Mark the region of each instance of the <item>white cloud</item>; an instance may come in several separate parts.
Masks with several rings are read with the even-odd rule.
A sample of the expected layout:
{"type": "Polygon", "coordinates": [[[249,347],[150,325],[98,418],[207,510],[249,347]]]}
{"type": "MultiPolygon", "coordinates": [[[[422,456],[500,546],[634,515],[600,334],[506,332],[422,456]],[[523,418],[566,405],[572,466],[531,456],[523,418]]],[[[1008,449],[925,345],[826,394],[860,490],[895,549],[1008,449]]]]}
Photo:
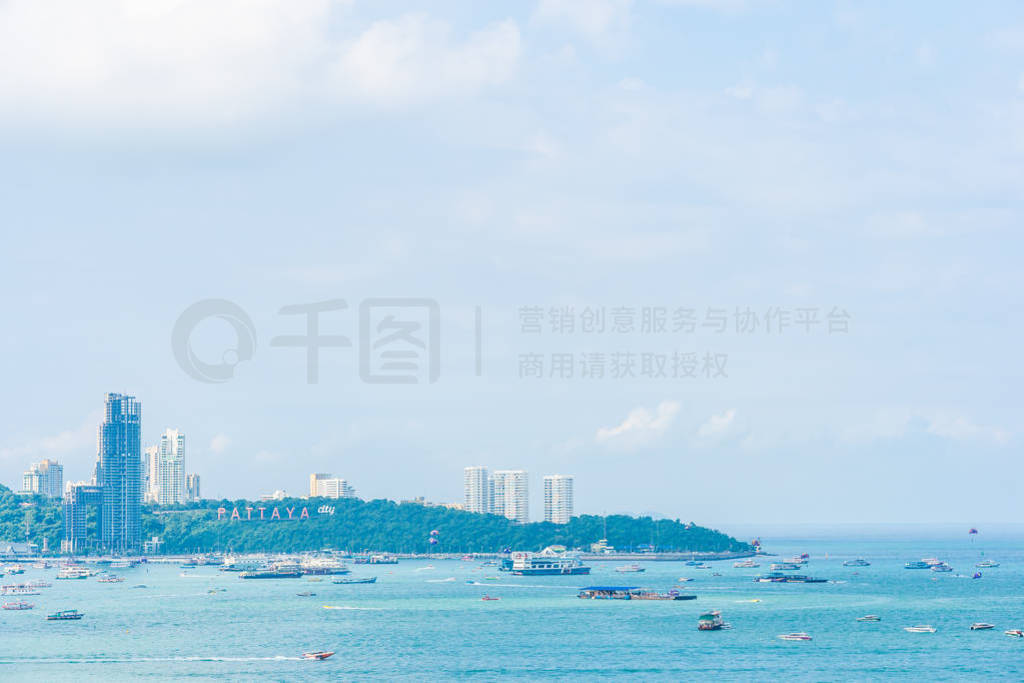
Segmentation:
{"type": "Polygon", "coordinates": [[[214,453],[219,454],[224,452],[231,442],[230,438],[224,434],[219,434],[214,436],[209,445],[209,450],[214,453]]]}
{"type": "Polygon", "coordinates": [[[957,440],[984,440],[1002,444],[1007,442],[1010,436],[1009,432],[1000,428],[979,425],[964,416],[954,415],[936,415],[929,419],[926,431],[931,434],[957,440]]]}
{"type": "Polygon", "coordinates": [[[673,401],[663,401],[658,405],[654,414],[641,406],[634,409],[630,412],[624,421],[613,427],[599,428],[595,437],[598,442],[621,445],[628,448],[638,446],[654,440],[661,436],[672,424],[680,408],[680,403],[673,401]]]}
{"type": "Polygon", "coordinates": [[[46,458],[55,458],[79,451],[95,455],[97,427],[101,419],[100,413],[93,413],[78,428],[27,440],[20,444],[7,447],[0,447],[0,462],[23,462],[26,468],[31,461],[36,461],[46,458]]]}
{"type": "Polygon", "coordinates": [[[698,431],[698,436],[707,438],[716,437],[726,434],[733,422],[736,412],[734,409],[730,409],[720,415],[712,415],[707,422],[701,425],[698,431]]]}
{"type": "Polygon", "coordinates": [[[343,12],[349,3],[326,0],[152,0],[140,3],[129,0],[95,0],[86,4],[69,0],[11,0],[0,4],[0,118],[17,119],[71,120],[102,125],[205,125],[246,120],[287,107],[300,107],[309,102],[350,98],[389,103],[469,91],[506,80],[515,69],[520,52],[517,24],[507,20],[458,40],[447,24],[418,14],[361,26],[343,12]]]}
{"type": "Polygon", "coordinates": [[[902,438],[911,434],[924,432],[939,437],[961,441],[988,441],[998,444],[1003,444],[1009,441],[1012,435],[1008,430],[996,426],[980,425],[966,416],[947,412],[936,412],[914,411],[903,409],[893,409],[875,414],[872,421],[844,431],[842,435],[844,439],[854,442],[879,438],[884,439],[902,438]]]}

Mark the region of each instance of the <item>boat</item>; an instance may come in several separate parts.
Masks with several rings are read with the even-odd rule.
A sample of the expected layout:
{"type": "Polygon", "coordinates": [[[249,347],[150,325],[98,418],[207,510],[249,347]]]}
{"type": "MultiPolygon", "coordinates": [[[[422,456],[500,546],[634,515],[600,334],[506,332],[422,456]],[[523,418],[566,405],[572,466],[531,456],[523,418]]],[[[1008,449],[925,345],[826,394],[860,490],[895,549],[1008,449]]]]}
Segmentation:
{"type": "Polygon", "coordinates": [[[16,585],[4,585],[0,590],[0,594],[5,595],[10,595],[31,596],[40,595],[40,592],[33,586],[26,584],[18,584],[16,585]]]}
{"type": "Polygon", "coordinates": [[[913,633],[934,633],[938,630],[936,628],[929,625],[917,625],[917,626],[904,627],[905,631],[913,633]]]}
{"type": "Polygon", "coordinates": [[[500,600],[500,597],[496,597],[487,595],[486,594],[480,598],[484,601],[495,601],[500,600]]]}
{"type": "Polygon", "coordinates": [[[912,562],[907,562],[904,566],[905,569],[929,569],[931,565],[924,561],[910,561],[912,562]]]}
{"type": "Polygon", "coordinates": [[[563,575],[586,575],[590,573],[590,567],[583,565],[578,559],[551,552],[543,551],[537,555],[527,552],[513,552],[511,574],[518,576],[563,575]]]}
{"type": "Polygon", "coordinates": [[[808,634],[804,632],[796,632],[794,633],[782,634],[777,636],[777,638],[787,641],[809,641],[813,638],[808,634]]]}
{"type": "Polygon", "coordinates": [[[827,579],[811,577],[805,575],[785,574],[778,572],[773,572],[766,575],[761,575],[754,578],[754,582],[767,583],[826,583],[827,579]]]}
{"type": "Polygon", "coordinates": [[[253,557],[243,558],[232,556],[228,556],[223,559],[220,571],[241,572],[262,570],[268,567],[267,561],[261,557],[253,557]]]}
{"type": "Polygon", "coordinates": [[[952,572],[953,568],[947,564],[943,563],[939,563],[930,566],[930,571],[939,573],[952,572]]]}
{"type": "Polygon", "coordinates": [[[56,578],[62,580],[86,579],[91,573],[88,569],[72,566],[66,566],[59,570],[56,578]]]}
{"type": "Polygon", "coordinates": [[[982,622],[977,622],[979,623],[974,623],[970,626],[970,630],[990,630],[996,628],[993,624],[982,622]]]}
{"type": "Polygon", "coordinates": [[[34,605],[25,601],[14,601],[16,602],[4,603],[2,605],[2,609],[15,611],[28,610],[33,609],[34,605]]]}
{"type": "Polygon", "coordinates": [[[791,571],[798,570],[802,567],[799,564],[790,562],[782,562],[780,563],[772,563],[770,566],[770,570],[774,572],[781,571],[791,571]]]}
{"type": "Polygon", "coordinates": [[[666,600],[677,601],[682,601],[695,600],[698,596],[689,594],[682,594],[675,590],[671,590],[666,593],[661,593],[654,591],[647,591],[641,590],[632,593],[630,599],[635,600],[655,600],[662,601],[666,600]]]}
{"type": "Polygon", "coordinates": [[[646,571],[646,569],[637,564],[632,564],[630,565],[625,565],[617,567],[615,571],[619,573],[641,573],[646,571]]]}
{"type": "Polygon", "coordinates": [[[392,556],[385,554],[374,554],[367,556],[363,555],[353,557],[353,564],[398,564],[398,559],[392,556]]]}
{"type": "Polygon", "coordinates": [[[992,560],[985,560],[976,564],[976,568],[996,568],[1000,566],[999,563],[992,560]]]}
{"type": "Polygon", "coordinates": [[[220,592],[224,592],[227,590],[224,588],[212,588],[207,591],[208,594],[214,594],[220,592]]]}
{"type": "Polygon", "coordinates": [[[1020,638],[1024,638],[1024,630],[1018,629],[1011,629],[1003,632],[1004,634],[1010,636],[1020,638]]]}
{"type": "Polygon", "coordinates": [[[114,575],[104,576],[97,579],[97,582],[108,583],[119,583],[124,581],[125,579],[122,577],[114,575]]]}
{"type": "Polygon", "coordinates": [[[844,567],[865,567],[870,566],[869,562],[861,558],[856,558],[858,559],[844,561],[843,564],[844,567]]]}
{"type": "Polygon", "coordinates": [[[942,564],[943,562],[937,558],[922,558],[921,561],[930,566],[933,566],[938,564],[942,564]]]}
{"type": "Polygon", "coordinates": [[[312,597],[317,596],[315,592],[304,591],[304,592],[297,593],[296,595],[300,597],[312,597]]]}
{"type": "Polygon", "coordinates": [[[292,579],[301,578],[302,572],[298,570],[280,569],[262,569],[264,570],[246,571],[240,573],[240,578],[245,579],[292,579]]]}
{"type": "Polygon", "coordinates": [[[697,626],[699,631],[715,631],[730,628],[729,624],[724,622],[719,611],[709,611],[699,616],[697,626]]]}
{"type": "Polygon", "coordinates": [[[690,577],[680,577],[677,581],[680,583],[690,582],[694,581],[694,579],[690,577]]]}
{"type": "Polygon", "coordinates": [[[315,558],[303,561],[300,568],[303,573],[307,575],[344,575],[352,572],[344,563],[331,558],[315,558]]]}
{"type": "Polygon", "coordinates": [[[75,620],[80,620],[85,615],[73,609],[71,610],[67,610],[59,611],[53,614],[47,615],[46,619],[52,621],[75,620]]]}
{"type": "Polygon", "coordinates": [[[579,590],[578,598],[585,599],[616,600],[664,600],[681,601],[697,599],[695,595],[684,595],[674,590],[667,593],[660,593],[632,586],[589,586],[579,590]]]}
{"type": "Polygon", "coordinates": [[[334,654],[334,651],[317,651],[313,652],[306,652],[302,655],[304,659],[320,661],[328,658],[334,654]]]}
{"type": "Polygon", "coordinates": [[[25,585],[32,588],[47,588],[52,587],[52,584],[41,579],[36,579],[29,582],[25,585]]]}
{"type": "Polygon", "coordinates": [[[748,560],[738,561],[733,564],[733,568],[758,568],[760,565],[751,559],[746,559],[748,560]]]}
{"type": "Polygon", "coordinates": [[[804,554],[799,556],[794,556],[784,561],[793,564],[800,565],[807,564],[809,555],[804,554]]]}
{"type": "Polygon", "coordinates": [[[25,571],[25,569],[19,565],[15,564],[16,565],[11,565],[6,568],[6,573],[9,575],[23,574],[25,571]]]}
{"type": "Polygon", "coordinates": [[[874,615],[866,615],[858,618],[857,619],[858,622],[881,622],[881,617],[874,615]]]}
{"type": "Polygon", "coordinates": [[[333,580],[332,583],[344,585],[353,584],[372,584],[376,582],[377,576],[372,577],[362,578],[346,578],[333,580]]]}
{"type": "Polygon", "coordinates": [[[179,568],[187,570],[192,569],[197,569],[198,565],[194,563],[187,563],[179,565],[179,568]]]}

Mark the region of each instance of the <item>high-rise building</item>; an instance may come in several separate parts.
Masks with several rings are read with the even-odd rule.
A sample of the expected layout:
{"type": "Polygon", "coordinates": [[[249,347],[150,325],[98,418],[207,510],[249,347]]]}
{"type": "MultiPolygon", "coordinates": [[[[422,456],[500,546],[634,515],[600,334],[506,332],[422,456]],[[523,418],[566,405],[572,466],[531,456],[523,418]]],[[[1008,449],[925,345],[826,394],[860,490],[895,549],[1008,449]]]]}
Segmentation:
{"type": "Polygon", "coordinates": [[[161,435],[156,466],[155,477],[151,472],[151,479],[156,481],[155,502],[161,505],[169,505],[186,501],[185,478],[185,457],[186,443],[185,434],[178,430],[168,429],[161,435]]]}
{"type": "Polygon", "coordinates": [[[521,523],[527,523],[529,518],[528,481],[527,472],[523,470],[498,470],[493,473],[493,488],[494,492],[492,512],[521,523]]]}
{"type": "Polygon", "coordinates": [[[101,541],[106,550],[117,553],[132,552],[138,549],[141,543],[141,403],[132,396],[110,393],[106,395],[104,420],[98,430],[98,452],[94,481],[102,490],[101,525],[101,541]]]}
{"type": "Polygon", "coordinates": [[[186,492],[186,502],[196,502],[201,499],[200,486],[200,475],[193,473],[186,475],[186,482],[185,486],[186,492]]]}
{"type": "Polygon", "coordinates": [[[311,497],[341,498],[355,498],[355,489],[344,479],[322,474],[312,474],[310,479],[311,483],[311,497]]]}
{"type": "Polygon", "coordinates": [[[464,469],[464,500],[463,509],[471,512],[482,513],[487,513],[491,511],[490,504],[490,482],[487,468],[482,466],[471,466],[464,469]]]}
{"type": "Polygon", "coordinates": [[[574,480],[571,475],[545,475],[543,479],[544,497],[544,520],[557,524],[567,524],[573,515],[573,488],[574,480]]]}
{"type": "Polygon", "coordinates": [[[63,467],[56,461],[45,459],[38,463],[33,463],[23,475],[23,492],[39,494],[51,498],[61,498],[63,494],[63,467]]]}
{"type": "Polygon", "coordinates": [[[158,484],[157,475],[160,448],[157,444],[145,448],[142,461],[142,478],[143,502],[150,503],[155,503],[157,499],[158,484]]]}

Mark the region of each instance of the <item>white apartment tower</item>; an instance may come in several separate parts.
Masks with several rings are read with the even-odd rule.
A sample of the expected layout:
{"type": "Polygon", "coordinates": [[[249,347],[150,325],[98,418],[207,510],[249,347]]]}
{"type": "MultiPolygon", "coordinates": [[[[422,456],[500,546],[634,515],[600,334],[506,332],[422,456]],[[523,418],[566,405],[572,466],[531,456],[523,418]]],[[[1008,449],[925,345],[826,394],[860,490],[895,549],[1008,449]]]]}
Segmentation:
{"type": "Polygon", "coordinates": [[[63,493],[63,467],[56,461],[45,459],[38,463],[33,463],[23,475],[23,492],[40,494],[50,498],[61,498],[63,493]]]}
{"type": "Polygon", "coordinates": [[[574,480],[571,475],[548,475],[543,478],[544,502],[544,521],[558,524],[567,524],[573,515],[573,488],[574,480]]]}
{"type": "Polygon", "coordinates": [[[473,466],[464,468],[464,510],[477,513],[486,513],[491,512],[491,505],[489,488],[490,486],[487,468],[482,466],[473,466]]]}
{"type": "Polygon", "coordinates": [[[355,489],[344,479],[321,473],[315,473],[310,475],[310,497],[343,498],[355,498],[355,489]]]}
{"type": "Polygon", "coordinates": [[[168,429],[161,435],[155,471],[150,473],[151,486],[154,479],[157,489],[155,493],[155,502],[161,505],[167,505],[186,502],[185,467],[185,453],[186,445],[184,433],[173,429],[168,429]]]}
{"type": "Polygon", "coordinates": [[[528,478],[525,470],[498,470],[493,473],[493,502],[492,513],[502,515],[519,523],[528,523],[529,517],[528,478]]]}

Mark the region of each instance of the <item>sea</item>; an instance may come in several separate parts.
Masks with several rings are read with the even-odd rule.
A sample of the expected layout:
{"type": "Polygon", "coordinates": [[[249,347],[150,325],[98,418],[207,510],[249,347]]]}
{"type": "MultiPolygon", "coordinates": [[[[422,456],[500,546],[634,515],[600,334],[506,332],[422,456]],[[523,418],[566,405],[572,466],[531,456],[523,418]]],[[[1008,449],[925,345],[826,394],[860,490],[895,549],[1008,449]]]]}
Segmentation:
{"type": "Polygon", "coordinates": [[[1004,635],[1005,630],[1024,627],[1024,537],[1014,534],[993,537],[961,531],[910,538],[905,533],[762,538],[767,553],[757,569],[734,568],[731,559],[702,570],[679,562],[640,562],[644,573],[617,573],[622,562],[592,562],[591,576],[515,577],[477,561],[411,560],[394,565],[354,566],[352,577],[377,576],[376,584],[334,585],[330,579],[245,580],[210,566],[191,569],[156,562],[116,572],[127,579],[122,583],[98,583],[96,579],[55,581],[55,570],[28,569],[25,574],[4,578],[5,584],[43,578],[54,584],[32,597],[33,611],[0,611],[0,681],[127,680],[567,680],[641,679],[646,680],[737,680],[1024,679],[1024,640],[1004,635]],[[696,594],[694,601],[621,601],[577,599],[577,589],[590,585],[626,585],[696,594]],[[811,555],[801,573],[830,580],[822,584],[765,584],[752,581],[772,563],[802,553],[811,555]],[[717,609],[732,628],[715,632],[697,631],[699,614],[717,609]],[[904,569],[904,563],[927,557],[942,559],[955,569],[948,573],[904,569]],[[77,609],[86,615],[81,621],[48,622],[44,615],[60,609],[77,609]],[[323,661],[303,661],[302,652],[327,649],[337,654],[323,661]],[[808,632],[812,641],[781,641],[778,634],[808,632]],[[932,625],[936,633],[908,633],[905,626],[932,625]],[[870,567],[843,567],[843,561],[863,557],[870,567]],[[973,622],[992,622],[994,630],[971,631],[973,622]],[[999,568],[976,569],[983,558],[999,562],[999,568]],[[867,613],[882,617],[878,623],[857,622],[867,613]]]}

